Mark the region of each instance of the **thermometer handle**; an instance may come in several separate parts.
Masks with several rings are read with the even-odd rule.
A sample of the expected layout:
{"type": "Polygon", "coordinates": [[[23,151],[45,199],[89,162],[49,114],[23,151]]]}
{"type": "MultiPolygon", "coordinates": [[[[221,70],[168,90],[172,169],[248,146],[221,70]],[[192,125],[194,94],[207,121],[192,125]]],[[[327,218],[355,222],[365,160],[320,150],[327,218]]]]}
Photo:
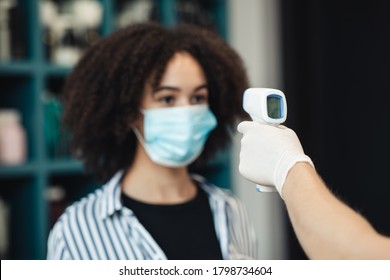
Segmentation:
{"type": "MultiPolygon", "coordinates": [[[[277,192],[277,189],[273,186],[268,186],[256,184],[256,191],[259,192],[277,192]]],[[[279,125],[277,124],[267,124],[269,125],[277,127],[279,125]]],[[[263,121],[262,123],[264,123],[263,121]]]]}

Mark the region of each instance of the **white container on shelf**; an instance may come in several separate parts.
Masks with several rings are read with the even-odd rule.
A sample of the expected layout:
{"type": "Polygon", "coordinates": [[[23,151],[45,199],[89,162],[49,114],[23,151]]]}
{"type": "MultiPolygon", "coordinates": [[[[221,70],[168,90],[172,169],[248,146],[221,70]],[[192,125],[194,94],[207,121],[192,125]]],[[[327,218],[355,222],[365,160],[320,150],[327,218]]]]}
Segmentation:
{"type": "Polygon", "coordinates": [[[26,160],[26,153],[27,149],[26,140],[26,134],[24,129],[20,122],[21,118],[20,114],[17,110],[11,109],[6,109],[4,110],[0,110],[0,164],[5,165],[16,165],[24,163],[26,160]]]}

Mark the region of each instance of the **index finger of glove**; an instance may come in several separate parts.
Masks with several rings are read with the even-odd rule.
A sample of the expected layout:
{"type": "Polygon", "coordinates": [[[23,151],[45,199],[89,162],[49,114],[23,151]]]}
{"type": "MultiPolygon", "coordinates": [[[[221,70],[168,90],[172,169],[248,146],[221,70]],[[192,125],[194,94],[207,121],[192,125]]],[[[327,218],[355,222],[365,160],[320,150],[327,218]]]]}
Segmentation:
{"type": "Polygon", "coordinates": [[[252,121],[244,121],[240,123],[237,128],[238,132],[242,133],[243,134],[244,134],[253,127],[257,125],[258,124],[252,121]]]}

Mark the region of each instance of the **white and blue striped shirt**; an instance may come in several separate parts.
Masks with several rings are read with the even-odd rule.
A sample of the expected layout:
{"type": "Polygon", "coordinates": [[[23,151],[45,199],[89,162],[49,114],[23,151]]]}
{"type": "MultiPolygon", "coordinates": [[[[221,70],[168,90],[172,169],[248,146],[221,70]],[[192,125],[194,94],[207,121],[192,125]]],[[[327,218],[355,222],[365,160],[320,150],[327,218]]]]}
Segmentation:
{"type": "MultiPolygon", "coordinates": [[[[68,207],[56,223],[49,234],[47,259],[138,259],[147,259],[160,260],[167,259],[164,253],[156,242],[130,209],[122,205],[120,197],[121,193],[120,181],[123,172],[118,172],[109,182],[86,197],[68,207]]],[[[257,250],[255,233],[252,225],[248,219],[246,210],[242,203],[235,198],[231,192],[214,186],[197,174],[192,177],[207,194],[212,212],[216,233],[224,259],[255,259],[257,250]]]]}

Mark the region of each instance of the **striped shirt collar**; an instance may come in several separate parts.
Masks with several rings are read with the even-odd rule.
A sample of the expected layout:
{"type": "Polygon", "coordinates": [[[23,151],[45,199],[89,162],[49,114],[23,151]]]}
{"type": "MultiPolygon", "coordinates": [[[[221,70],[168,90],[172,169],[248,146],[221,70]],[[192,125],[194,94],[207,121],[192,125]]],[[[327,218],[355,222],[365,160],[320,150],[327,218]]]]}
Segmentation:
{"type": "Polygon", "coordinates": [[[120,198],[121,194],[120,182],[122,178],[123,173],[122,171],[118,171],[103,187],[102,189],[103,193],[102,198],[102,205],[100,215],[101,218],[104,219],[108,217],[113,215],[116,211],[120,211],[123,207],[122,203],[120,198]]]}

